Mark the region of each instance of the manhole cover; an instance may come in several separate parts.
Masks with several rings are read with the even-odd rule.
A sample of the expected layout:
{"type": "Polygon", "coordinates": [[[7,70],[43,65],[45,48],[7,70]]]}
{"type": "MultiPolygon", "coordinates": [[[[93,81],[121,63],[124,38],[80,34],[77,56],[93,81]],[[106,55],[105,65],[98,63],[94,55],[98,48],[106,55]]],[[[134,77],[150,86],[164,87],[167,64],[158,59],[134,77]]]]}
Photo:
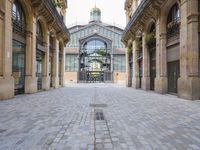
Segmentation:
{"type": "Polygon", "coordinates": [[[107,107],[107,104],[99,104],[95,103],[97,104],[94,103],[89,105],[91,106],[89,107],[107,107]]]}
{"type": "Polygon", "coordinates": [[[103,112],[96,112],[96,120],[104,120],[104,116],[103,112]]]}
{"type": "Polygon", "coordinates": [[[6,129],[0,129],[0,133],[6,132],[8,130],[6,129]]]}

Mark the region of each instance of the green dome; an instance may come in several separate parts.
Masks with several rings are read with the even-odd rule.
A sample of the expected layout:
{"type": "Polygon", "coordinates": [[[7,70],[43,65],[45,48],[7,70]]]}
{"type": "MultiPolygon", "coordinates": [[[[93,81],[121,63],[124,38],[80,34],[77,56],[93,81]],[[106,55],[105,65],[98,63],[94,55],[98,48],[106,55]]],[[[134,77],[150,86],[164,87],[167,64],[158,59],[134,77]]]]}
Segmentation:
{"type": "Polygon", "coordinates": [[[90,22],[101,22],[101,10],[95,6],[95,7],[91,9],[90,14],[90,22]]]}
{"type": "Polygon", "coordinates": [[[91,12],[101,12],[101,10],[95,6],[95,7],[91,9],[91,12]]]}

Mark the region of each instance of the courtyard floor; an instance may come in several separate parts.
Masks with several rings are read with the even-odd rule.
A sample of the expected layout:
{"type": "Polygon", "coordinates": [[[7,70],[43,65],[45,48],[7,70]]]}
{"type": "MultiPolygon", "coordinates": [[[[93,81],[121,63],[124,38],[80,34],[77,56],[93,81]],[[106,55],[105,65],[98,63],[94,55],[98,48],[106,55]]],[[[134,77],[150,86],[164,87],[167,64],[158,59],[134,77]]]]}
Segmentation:
{"type": "Polygon", "coordinates": [[[0,150],[200,150],[200,101],[191,101],[180,99],[174,96],[157,94],[153,92],[147,92],[112,84],[102,84],[72,84],[62,88],[29,95],[21,95],[9,100],[0,101],[0,150]]]}

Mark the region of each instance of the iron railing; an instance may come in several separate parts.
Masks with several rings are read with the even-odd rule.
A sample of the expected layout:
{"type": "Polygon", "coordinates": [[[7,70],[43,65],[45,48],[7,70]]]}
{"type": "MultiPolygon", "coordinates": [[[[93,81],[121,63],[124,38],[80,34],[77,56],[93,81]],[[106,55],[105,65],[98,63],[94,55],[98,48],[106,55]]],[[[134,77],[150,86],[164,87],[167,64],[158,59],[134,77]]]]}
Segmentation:
{"type": "Polygon", "coordinates": [[[180,25],[179,21],[172,21],[174,22],[170,22],[167,26],[167,39],[171,39],[169,38],[177,36],[180,34],[180,25]]]}
{"type": "Polygon", "coordinates": [[[13,32],[23,37],[26,37],[26,25],[24,21],[20,20],[17,19],[17,16],[15,12],[13,10],[12,14],[13,20],[12,19],[13,25],[13,32]]]}

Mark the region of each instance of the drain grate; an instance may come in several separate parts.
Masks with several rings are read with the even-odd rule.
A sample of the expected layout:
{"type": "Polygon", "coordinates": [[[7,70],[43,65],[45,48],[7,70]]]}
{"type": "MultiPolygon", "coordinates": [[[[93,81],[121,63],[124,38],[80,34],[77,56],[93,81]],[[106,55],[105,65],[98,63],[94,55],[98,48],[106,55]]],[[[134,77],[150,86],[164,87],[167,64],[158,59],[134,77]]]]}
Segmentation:
{"type": "Polygon", "coordinates": [[[5,129],[0,129],[0,133],[6,132],[7,130],[8,129],[3,130],[5,129]]]}
{"type": "Polygon", "coordinates": [[[96,120],[105,120],[103,112],[96,112],[96,120]]]}
{"type": "Polygon", "coordinates": [[[90,107],[107,107],[107,104],[94,103],[90,104],[90,107]]]}

